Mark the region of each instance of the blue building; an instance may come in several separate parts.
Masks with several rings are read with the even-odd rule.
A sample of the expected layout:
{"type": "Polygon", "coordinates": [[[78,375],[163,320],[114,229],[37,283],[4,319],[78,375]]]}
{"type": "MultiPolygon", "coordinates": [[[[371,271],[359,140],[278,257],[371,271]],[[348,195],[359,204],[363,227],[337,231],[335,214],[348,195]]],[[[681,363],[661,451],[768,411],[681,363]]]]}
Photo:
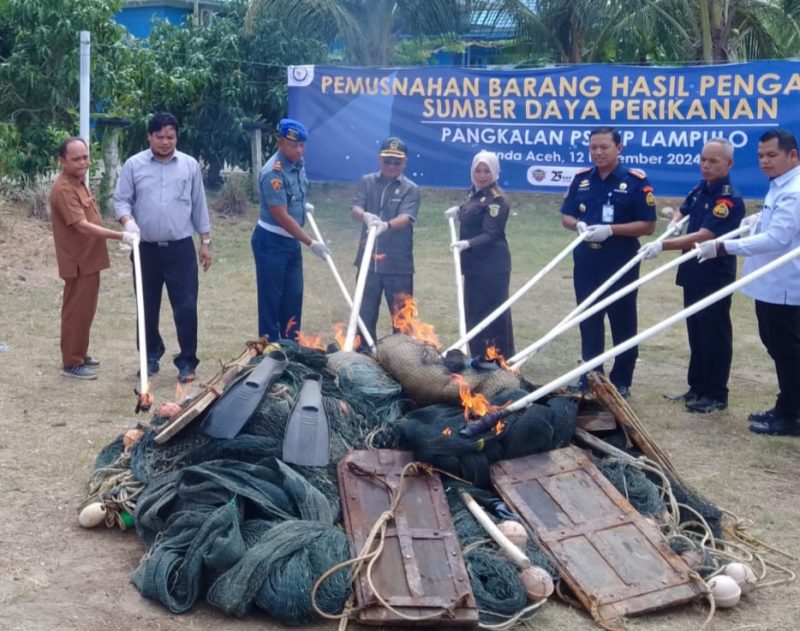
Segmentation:
{"type": "Polygon", "coordinates": [[[216,13],[223,12],[226,4],[225,0],[124,0],[122,9],[115,18],[118,23],[126,27],[135,38],[146,38],[151,31],[154,20],[166,20],[173,24],[184,24],[189,20],[196,19],[200,25],[207,24],[210,18],[216,13]]]}

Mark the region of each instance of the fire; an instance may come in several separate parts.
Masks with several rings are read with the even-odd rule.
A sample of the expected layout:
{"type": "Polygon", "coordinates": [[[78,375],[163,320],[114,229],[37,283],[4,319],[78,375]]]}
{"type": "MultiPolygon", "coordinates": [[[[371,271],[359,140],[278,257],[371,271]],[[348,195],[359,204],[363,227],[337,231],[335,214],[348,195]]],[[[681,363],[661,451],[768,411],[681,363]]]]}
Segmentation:
{"type": "Polygon", "coordinates": [[[441,343],[435,333],[432,325],[419,320],[416,300],[413,297],[406,294],[401,294],[396,301],[395,308],[392,318],[393,327],[398,331],[413,338],[430,344],[437,348],[441,348],[441,343]]]}
{"type": "Polygon", "coordinates": [[[325,350],[325,347],[322,342],[322,336],[320,335],[305,334],[298,330],[296,333],[295,338],[298,344],[304,347],[320,350],[325,350]]]}
{"type": "Polygon", "coordinates": [[[447,436],[451,436],[453,432],[451,428],[450,427],[446,427],[442,432],[442,435],[447,436]]]}
{"type": "Polygon", "coordinates": [[[501,420],[500,420],[495,424],[494,429],[495,435],[500,435],[505,427],[505,423],[501,420]]]}
{"type": "Polygon", "coordinates": [[[287,323],[285,328],[284,335],[288,337],[289,336],[289,332],[297,325],[297,321],[295,317],[296,316],[291,316],[287,323]]]}
{"type": "MultiPolygon", "coordinates": [[[[339,347],[343,349],[346,338],[346,324],[343,322],[338,322],[334,324],[334,338],[339,347]]],[[[357,334],[354,339],[354,348],[359,348],[361,345],[361,336],[357,334]]]]}
{"type": "Polygon", "coordinates": [[[453,374],[452,379],[459,385],[459,394],[464,412],[465,419],[477,418],[485,415],[492,409],[496,409],[491,406],[485,396],[481,394],[473,394],[467,381],[461,375],[453,374]]]}
{"type": "Polygon", "coordinates": [[[518,372],[507,364],[504,357],[494,345],[488,345],[486,351],[485,356],[486,360],[491,361],[495,361],[502,368],[514,372],[518,372]]]}

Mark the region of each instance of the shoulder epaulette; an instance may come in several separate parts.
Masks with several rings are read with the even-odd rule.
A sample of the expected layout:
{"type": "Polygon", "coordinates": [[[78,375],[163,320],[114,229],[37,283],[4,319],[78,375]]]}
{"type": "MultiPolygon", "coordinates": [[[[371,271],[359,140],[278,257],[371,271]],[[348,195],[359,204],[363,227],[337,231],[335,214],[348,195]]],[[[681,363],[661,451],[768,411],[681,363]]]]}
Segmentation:
{"type": "Polygon", "coordinates": [[[629,174],[639,179],[646,179],[646,173],[644,170],[636,168],[629,168],[628,171],[629,174]]]}

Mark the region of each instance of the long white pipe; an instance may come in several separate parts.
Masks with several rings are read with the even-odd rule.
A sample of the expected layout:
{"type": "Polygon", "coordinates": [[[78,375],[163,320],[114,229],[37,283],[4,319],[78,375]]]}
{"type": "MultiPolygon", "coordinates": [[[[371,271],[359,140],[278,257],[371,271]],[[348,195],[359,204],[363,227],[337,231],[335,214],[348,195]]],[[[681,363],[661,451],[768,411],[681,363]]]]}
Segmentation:
{"type": "MultiPolygon", "coordinates": [[[[326,253],[325,259],[343,296],[352,312],[353,302],[348,290],[343,281],[330,254],[326,253]]],[[[374,354],[376,349],[374,341],[365,324],[359,315],[357,320],[360,331],[366,343],[374,354]]],[[[310,226],[318,242],[325,243],[320,232],[317,224],[311,212],[306,212],[306,219],[310,226]]]]}
{"type": "MultiPolygon", "coordinates": [[[[519,368],[543,346],[559,335],[574,327],[649,281],[669,270],[678,266],[682,263],[696,257],[696,252],[689,251],[657,268],[618,290],[593,306],[574,317],[558,324],[549,332],[541,338],[517,353],[508,360],[508,366],[515,368],[519,368]]],[[[741,226],[735,230],[723,235],[720,240],[732,239],[749,230],[747,226],[741,226]]]]}
{"type": "Polygon", "coordinates": [[[516,566],[522,569],[532,567],[532,563],[525,553],[506,536],[492,520],[486,512],[474,499],[467,491],[460,489],[459,492],[467,508],[492,539],[499,545],[502,550],[516,566]]]}
{"type": "MultiPolygon", "coordinates": [[[[461,339],[467,335],[464,296],[464,284],[461,266],[461,253],[453,247],[452,249],[454,266],[456,281],[457,296],[459,320],[459,335],[461,339]]],[[[458,239],[455,226],[455,219],[449,216],[448,220],[451,239],[451,247],[458,239]]],[[[466,355],[468,354],[468,349],[466,341],[461,347],[461,351],[466,355]]]]}
{"type": "Polygon", "coordinates": [[[676,323],[682,321],[721,299],[730,295],[740,288],[765,275],[784,264],[800,256],[800,246],[724,287],[657,324],[607,351],[583,363],[574,369],[544,385],[533,392],[519,399],[502,410],[506,412],[514,412],[526,407],[546,395],[578,378],[598,366],[661,332],[676,323]]]}
{"type": "Polygon", "coordinates": [[[133,255],[135,287],[136,291],[137,322],[139,350],[140,396],[149,393],[149,383],[147,365],[147,350],[143,295],[142,271],[141,267],[140,246],[140,235],[134,235],[132,250],[133,255]]]}
{"type": "MultiPolygon", "coordinates": [[[[584,310],[590,305],[611,286],[644,258],[644,252],[639,252],[630,260],[612,275],[571,311],[568,315],[563,318],[559,325],[568,321],[584,310]]],[[[688,222],[689,216],[687,215],[681,219],[678,223],[670,227],[661,235],[654,242],[661,242],[675,234],[679,234],[685,223],[688,222]]]]}
{"type": "MultiPolygon", "coordinates": [[[[90,145],[90,74],[91,36],[89,31],[80,31],[80,52],[79,75],[79,135],[85,142],[88,148],[90,145]]],[[[86,178],[87,184],[89,176],[87,171],[86,178]]]]}
{"type": "Polygon", "coordinates": [[[343,350],[352,352],[360,309],[370,265],[377,234],[377,225],[372,225],[367,232],[367,237],[357,279],[357,282],[343,350]]]}
{"type": "Polygon", "coordinates": [[[459,348],[472,339],[512,305],[526,292],[557,265],[560,261],[575,249],[585,238],[587,233],[585,232],[577,237],[549,263],[539,272],[504,302],[488,315],[464,336],[447,348],[445,352],[451,350],[459,348]]]}

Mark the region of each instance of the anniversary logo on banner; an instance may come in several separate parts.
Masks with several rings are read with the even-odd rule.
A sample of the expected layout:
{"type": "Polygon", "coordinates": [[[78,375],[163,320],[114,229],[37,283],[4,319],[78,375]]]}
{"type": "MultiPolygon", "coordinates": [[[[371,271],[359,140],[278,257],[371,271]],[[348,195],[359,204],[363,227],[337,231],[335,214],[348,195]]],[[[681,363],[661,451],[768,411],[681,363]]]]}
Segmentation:
{"type": "Polygon", "coordinates": [[[624,147],[621,159],[626,166],[644,169],[659,195],[683,196],[700,177],[698,165],[703,143],[713,137],[727,138],[735,147],[734,181],[745,197],[761,197],[768,183],[757,167],[757,138],[768,129],[781,126],[800,133],[800,108],[793,106],[800,92],[800,64],[786,60],[716,66],[672,67],[641,67],[597,65],[504,71],[430,67],[388,69],[311,66],[295,66],[288,68],[289,114],[309,127],[306,166],[310,179],[322,181],[356,181],[362,174],[377,170],[378,145],[388,135],[399,135],[409,146],[409,163],[406,174],[422,186],[465,188],[469,183],[469,168],[473,154],[482,149],[497,151],[501,160],[500,184],[509,191],[564,191],[578,169],[592,165],[587,151],[590,129],[606,124],[619,129],[624,147]]]}

